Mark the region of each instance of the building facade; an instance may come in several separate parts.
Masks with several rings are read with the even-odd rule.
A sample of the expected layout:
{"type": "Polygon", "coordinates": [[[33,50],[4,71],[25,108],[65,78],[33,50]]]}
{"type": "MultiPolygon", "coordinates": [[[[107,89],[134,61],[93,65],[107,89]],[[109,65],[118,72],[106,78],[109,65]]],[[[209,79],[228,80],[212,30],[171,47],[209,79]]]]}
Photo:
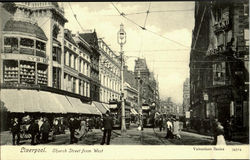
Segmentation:
{"type": "Polygon", "coordinates": [[[95,32],[85,33],[81,33],[80,35],[91,47],[92,51],[90,55],[91,62],[90,67],[91,65],[91,71],[90,75],[91,79],[90,84],[90,96],[92,100],[96,101],[100,101],[100,81],[99,76],[100,78],[99,71],[99,65],[100,55],[99,51],[98,40],[96,32],[94,31],[95,32]]]}
{"type": "MultiPolygon", "coordinates": [[[[63,8],[59,6],[57,2],[15,2],[11,3],[1,3],[1,14],[4,17],[0,26],[1,36],[0,72],[1,88],[1,114],[4,110],[5,113],[0,115],[16,115],[23,116],[26,114],[31,114],[37,116],[45,113],[52,118],[51,114],[64,114],[73,113],[83,115],[100,115],[95,106],[88,104],[91,100],[90,93],[90,84],[94,76],[91,76],[91,56],[93,53],[93,48],[82,38],[77,34],[72,34],[70,30],[64,28],[64,26],[67,20],[64,16],[64,12],[63,8]]],[[[7,118],[9,122],[8,116],[3,116],[7,118]]]]}
{"type": "Polygon", "coordinates": [[[117,56],[103,40],[104,39],[99,38],[98,41],[99,48],[100,54],[99,73],[101,85],[100,90],[100,101],[105,103],[109,103],[111,101],[115,100],[120,101],[120,97],[121,91],[120,92],[121,80],[121,64],[118,57],[117,56]]]}
{"type": "Polygon", "coordinates": [[[249,6],[248,1],[226,1],[226,3],[216,1],[196,2],[195,7],[195,27],[193,31],[193,35],[192,48],[190,56],[190,86],[191,118],[204,122],[203,126],[208,126],[211,121],[216,118],[225,126],[230,119],[234,120],[235,125],[239,126],[240,130],[248,130],[249,122],[249,71],[248,67],[249,53],[249,6]]]}

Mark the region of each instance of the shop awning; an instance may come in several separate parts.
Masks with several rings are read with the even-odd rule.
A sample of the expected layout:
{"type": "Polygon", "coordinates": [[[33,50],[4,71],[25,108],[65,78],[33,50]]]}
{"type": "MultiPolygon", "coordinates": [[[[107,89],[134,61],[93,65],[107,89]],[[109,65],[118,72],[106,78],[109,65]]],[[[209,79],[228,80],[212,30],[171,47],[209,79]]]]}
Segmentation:
{"type": "Polygon", "coordinates": [[[66,96],[66,97],[70,103],[74,108],[77,108],[75,109],[79,112],[77,113],[88,114],[92,114],[87,108],[86,104],[82,103],[80,99],[68,96],[66,96]]]}
{"type": "Polygon", "coordinates": [[[40,112],[47,113],[66,113],[66,112],[63,106],[59,103],[53,98],[53,93],[44,91],[35,91],[30,90],[30,96],[32,93],[33,98],[31,99],[34,99],[41,110],[40,112]]]}
{"type": "Polygon", "coordinates": [[[5,89],[1,89],[1,99],[2,103],[7,110],[7,111],[20,113],[29,112],[53,113],[65,113],[67,112],[62,105],[62,104],[55,100],[54,95],[53,93],[49,92],[33,90],[29,90],[5,89]]]}
{"type": "Polygon", "coordinates": [[[101,115],[100,111],[96,108],[94,104],[93,105],[87,104],[89,103],[84,103],[84,104],[89,111],[90,111],[92,115],[101,115]]]}
{"type": "Polygon", "coordinates": [[[107,110],[111,110],[109,108],[109,104],[103,103],[102,104],[106,109],[107,110]]]}
{"type": "Polygon", "coordinates": [[[78,110],[70,104],[69,100],[67,99],[65,95],[55,94],[53,92],[52,96],[53,94],[53,99],[63,107],[66,113],[78,113],[78,110]]]}
{"type": "Polygon", "coordinates": [[[138,114],[136,110],[134,108],[130,108],[132,109],[130,110],[132,114],[137,115],[138,114]]]}
{"type": "Polygon", "coordinates": [[[112,109],[116,109],[117,108],[117,104],[109,104],[109,108],[112,109]]]}
{"type": "Polygon", "coordinates": [[[105,114],[107,110],[101,103],[94,101],[91,103],[94,104],[99,111],[103,114],[105,114]]]}

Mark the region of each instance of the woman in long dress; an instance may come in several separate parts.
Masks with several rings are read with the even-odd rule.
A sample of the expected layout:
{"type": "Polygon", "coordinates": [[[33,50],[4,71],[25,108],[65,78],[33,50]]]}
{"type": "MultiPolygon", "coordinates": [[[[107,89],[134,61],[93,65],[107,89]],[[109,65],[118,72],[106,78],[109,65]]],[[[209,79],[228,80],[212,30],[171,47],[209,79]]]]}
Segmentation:
{"type": "Polygon", "coordinates": [[[80,126],[80,128],[75,130],[75,135],[74,135],[77,139],[81,139],[82,137],[86,136],[87,132],[87,126],[85,121],[81,121],[80,126]]]}
{"type": "Polygon", "coordinates": [[[216,134],[217,132],[217,141],[216,145],[226,145],[226,142],[224,136],[224,128],[219,121],[217,124],[216,134]]]}

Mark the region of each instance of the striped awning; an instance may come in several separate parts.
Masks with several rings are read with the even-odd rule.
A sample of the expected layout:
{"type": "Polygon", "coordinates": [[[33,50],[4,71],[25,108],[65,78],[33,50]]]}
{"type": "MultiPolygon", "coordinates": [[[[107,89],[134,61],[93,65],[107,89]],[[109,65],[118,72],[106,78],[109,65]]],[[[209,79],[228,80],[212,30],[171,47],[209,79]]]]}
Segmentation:
{"type": "Polygon", "coordinates": [[[108,111],[107,110],[102,104],[102,103],[94,101],[91,103],[94,104],[99,111],[103,114],[104,114],[108,111]]]}

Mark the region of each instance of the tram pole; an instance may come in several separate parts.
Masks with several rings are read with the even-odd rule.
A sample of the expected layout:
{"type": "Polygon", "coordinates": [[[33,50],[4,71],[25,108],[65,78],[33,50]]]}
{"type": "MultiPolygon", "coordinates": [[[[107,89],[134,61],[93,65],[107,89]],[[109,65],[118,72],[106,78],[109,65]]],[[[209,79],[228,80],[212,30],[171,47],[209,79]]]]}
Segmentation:
{"type": "Polygon", "coordinates": [[[121,133],[124,134],[126,133],[126,129],[125,116],[125,112],[124,95],[124,84],[123,69],[124,71],[123,62],[123,46],[126,42],[126,32],[124,30],[124,26],[122,23],[120,26],[120,29],[117,34],[117,41],[119,45],[120,43],[120,48],[121,64],[121,88],[120,86],[121,90],[121,105],[122,111],[121,109],[122,113],[121,128],[121,133]]]}

